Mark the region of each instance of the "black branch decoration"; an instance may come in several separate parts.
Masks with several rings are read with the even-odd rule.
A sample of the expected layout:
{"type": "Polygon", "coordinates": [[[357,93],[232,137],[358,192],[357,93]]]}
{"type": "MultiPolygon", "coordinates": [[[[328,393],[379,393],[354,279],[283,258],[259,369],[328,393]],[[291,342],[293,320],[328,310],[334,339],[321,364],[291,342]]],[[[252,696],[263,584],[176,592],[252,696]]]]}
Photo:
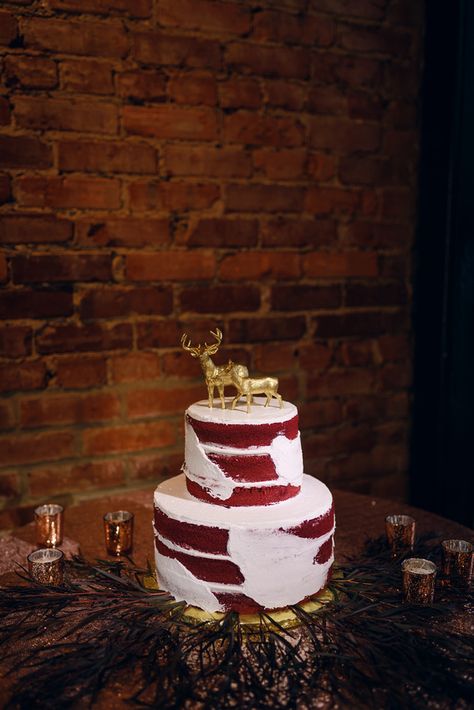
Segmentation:
{"type": "MultiPolygon", "coordinates": [[[[231,612],[216,620],[190,621],[183,604],[144,583],[151,570],[137,570],[130,561],[90,563],[79,557],[67,562],[66,583],[59,588],[41,586],[21,573],[21,585],[0,588],[0,660],[10,696],[4,707],[12,709],[90,707],[107,694],[133,706],[162,709],[201,707],[216,709],[234,707],[246,709],[319,707],[376,708],[427,708],[433,701],[444,707],[468,708],[472,705],[474,686],[472,595],[469,590],[439,585],[434,605],[424,607],[402,604],[400,586],[400,560],[393,560],[382,538],[368,541],[362,554],[341,564],[329,587],[334,599],[314,613],[301,604],[291,607],[299,626],[285,629],[270,614],[260,613],[250,628],[242,625],[237,613],[231,612]]],[[[414,554],[436,560],[439,540],[432,533],[419,540],[414,554]]]]}

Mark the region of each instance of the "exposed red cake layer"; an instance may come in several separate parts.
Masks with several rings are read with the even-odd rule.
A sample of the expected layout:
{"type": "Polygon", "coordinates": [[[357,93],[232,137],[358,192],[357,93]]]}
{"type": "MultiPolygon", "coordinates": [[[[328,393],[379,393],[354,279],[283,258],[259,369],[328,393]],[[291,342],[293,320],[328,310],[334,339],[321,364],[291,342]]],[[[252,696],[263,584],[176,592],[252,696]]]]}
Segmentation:
{"type": "Polygon", "coordinates": [[[182,564],[197,578],[205,581],[229,584],[243,584],[244,578],[240,571],[239,567],[232,562],[225,560],[193,556],[169,548],[165,545],[157,538],[155,538],[156,547],[159,553],[167,557],[178,560],[182,564]]]}
{"type": "Polygon", "coordinates": [[[252,599],[243,594],[233,593],[224,593],[213,591],[214,594],[218,600],[224,607],[226,611],[235,611],[239,613],[246,613],[248,614],[263,611],[264,607],[263,607],[252,599]]]}
{"type": "Polygon", "coordinates": [[[227,455],[216,453],[208,453],[207,456],[210,460],[219,466],[226,476],[236,481],[255,482],[259,482],[269,480],[274,480],[278,478],[273,460],[269,455],[227,455]]]}
{"type": "MultiPolygon", "coordinates": [[[[265,506],[286,500],[296,496],[300,489],[300,486],[271,486],[267,487],[235,488],[231,496],[224,500],[212,497],[205,489],[190,479],[186,478],[186,485],[190,494],[199,499],[206,502],[227,507],[254,506],[265,506]]],[[[314,537],[307,535],[300,535],[303,537],[314,537]]]]}
{"type": "Polygon", "coordinates": [[[298,415],[287,421],[268,424],[244,424],[240,425],[201,421],[186,415],[186,419],[192,427],[201,443],[213,444],[246,449],[252,446],[269,446],[275,437],[282,435],[290,439],[296,439],[298,432],[298,415]]]}
{"type": "Polygon", "coordinates": [[[330,558],[332,554],[333,550],[333,535],[327,541],[322,544],[315,558],[315,562],[319,564],[323,564],[327,562],[330,558]]]}
{"type": "Polygon", "coordinates": [[[281,529],[287,532],[291,533],[300,537],[314,539],[322,536],[331,531],[334,525],[334,505],[323,515],[303,522],[297,526],[287,529],[281,529]]]}
{"type": "Polygon", "coordinates": [[[156,530],[164,537],[180,546],[205,552],[217,554],[227,554],[227,546],[229,534],[227,530],[220,528],[177,521],[169,517],[164,513],[155,507],[154,518],[156,530]]]}

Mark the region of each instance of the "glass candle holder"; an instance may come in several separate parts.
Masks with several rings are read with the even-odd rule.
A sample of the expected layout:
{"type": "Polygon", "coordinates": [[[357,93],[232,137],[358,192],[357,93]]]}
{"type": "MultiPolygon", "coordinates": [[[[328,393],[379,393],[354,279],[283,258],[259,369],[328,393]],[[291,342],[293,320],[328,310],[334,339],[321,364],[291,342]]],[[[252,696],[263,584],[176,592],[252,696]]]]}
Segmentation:
{"type": "Polygon", "coordinates": [[[401,566],[403,579],[403,589],[404,601],[411,604],[424,605],[428,605],[433,602],[436,571],[436,565],[432,562],[428,560],[420,558],[410,558],[403,561],[401,566]]]}
{"type": "Polygon", "coordinates": [[[407,515],[388,515],[385,520],[386,535],[388,544],[392,551],[392,556],[397,556],[405,552],[413,550],[415,538],[415,528],[416,526],[415,519],[407,515]]]}
{"type": "Polygon", "coordinates": [[[27,556],[29,575],[36,581],[42,584],[49,585],[58,586],[63,583],[64,565],[64,556],[62,551],[54,548],[44,548],[32,552],[27,556]]]}
{"type": "Polygon", "coordinates": [[[449,578],[450,582],[457,586],[461,586],[468,587],[472,578],[474,559],[474,548],[472,544],[466,541],[460,540],[446,540],[442,542],[442,572],[444,577],[449,578]]]}
{"type": "Polygon", "coordinates": [[[133,533],[134,515],[127,511],[117,511],[113,512],[109,512],[103,516],[106,549],[108,554],[116,556],[131,554],[133,547],[133,533]]]}
{"type": "Polygon", "coordinates": [[[64,510],[62,506],[55,504],[47,504],[36,507],[35,512],[36,542],[39,547],[56,547],[62,544],[63,538],[63,516],[64,510]]]}

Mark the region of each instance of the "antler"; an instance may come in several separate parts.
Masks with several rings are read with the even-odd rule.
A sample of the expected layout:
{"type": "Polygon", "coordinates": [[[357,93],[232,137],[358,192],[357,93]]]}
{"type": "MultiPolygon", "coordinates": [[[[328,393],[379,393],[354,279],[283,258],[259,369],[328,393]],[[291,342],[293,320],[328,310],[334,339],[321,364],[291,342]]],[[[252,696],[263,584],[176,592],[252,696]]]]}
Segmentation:
{"type": "Polygon", "coordinates": [[[210,355],[215,354],[218,350],[221,343],[223,337],[222,333],[220,329],[216,328],[216,332],[210,331],[211,335],[213,335],[217,341],[217,343],[209,345],[206,342],[204,345],[205,352],[210,355]]]}
{"type": "Polygon", "coordinates": [[[184,350],[190,352],[190,353],[195,355],[199,355],[201,346],[199,345],[196,347],[192,347],[191,344],[191,340],[185,332],[182,336],[181,341],[181,345],[184,350]]]}

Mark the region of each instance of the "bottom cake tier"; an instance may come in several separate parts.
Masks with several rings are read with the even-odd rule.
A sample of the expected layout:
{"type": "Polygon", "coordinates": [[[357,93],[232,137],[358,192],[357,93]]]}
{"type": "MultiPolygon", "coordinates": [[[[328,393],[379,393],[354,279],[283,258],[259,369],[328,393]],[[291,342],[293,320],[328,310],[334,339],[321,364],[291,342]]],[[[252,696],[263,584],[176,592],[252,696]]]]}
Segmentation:
{"type": "Polygon", "coordinates": [[[234,610],[243,613],[279,608],[297,603],[316,593],[326,585],[333,561],[334,511],[331,492],[322,482],[305,474],[299,495],[275,505],[231,508],[213,505],[193,498],[187,490],[185,476],[181,474],[160,484],[155,491],[154,505],[155,557],[159,587],[169,592],[177,599],[210,612],[234,610]]]}

